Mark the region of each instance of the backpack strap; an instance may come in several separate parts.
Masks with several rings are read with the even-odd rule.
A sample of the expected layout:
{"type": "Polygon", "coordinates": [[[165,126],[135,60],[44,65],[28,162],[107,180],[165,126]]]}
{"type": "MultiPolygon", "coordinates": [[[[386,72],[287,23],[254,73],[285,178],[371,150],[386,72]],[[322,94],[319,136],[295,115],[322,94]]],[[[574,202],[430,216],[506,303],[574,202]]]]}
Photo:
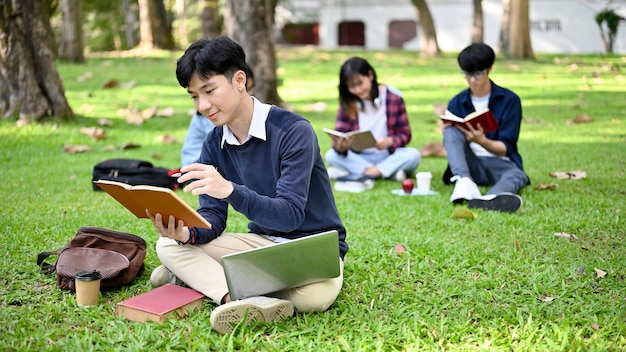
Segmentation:
{"type": "Polygon", "coordinates": [[[48,251],[46,252],[42,252],[38,254],[37,259],[37,265],[41,267],[42,271],[47,274],[55,273],[56,269],[56,264],[54,264],[46,263],[45,260],[49,257],[53,255],[59,256],[60,252],[61,251],[48,251]]]}

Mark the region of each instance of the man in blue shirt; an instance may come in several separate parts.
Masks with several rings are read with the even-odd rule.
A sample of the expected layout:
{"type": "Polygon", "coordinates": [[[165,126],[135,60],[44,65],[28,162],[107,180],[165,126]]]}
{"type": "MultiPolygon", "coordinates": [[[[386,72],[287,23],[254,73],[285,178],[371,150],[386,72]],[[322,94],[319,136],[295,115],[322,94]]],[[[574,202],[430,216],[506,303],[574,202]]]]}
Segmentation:
{"type": "Polygon", "coordinates": [[[522,199],[518,194],[523,187],[531,182],[523,170],[522,159],[517,146],[522,118],[522,110],[520,98],[513,92],[497,85],[489,78],[495,59],[495,54],[491,47],[482,43],[474,43],[462,50],[458,56],[458,63],[468,84],[468,88],[459,93],[448,102],[448,110],[456,116],[465,116],[472,112],[489,108],[499,124],[498,130],[485,134],[481,125],[476,128],[468,125],[466,128],[444,124],[443,143],[448,157],[448,168],[444,174],[443,181],[447,184],[454,182],[455,186],[450,199],[452,203],[460,204],[467,201],[469,207],[508,212],[514,212],[522,206],[522,199]],[[491,187],[485,195],[481,195],[478,185],[491,187]]]}
{"type": "Polygon", "coordinates": [[[152,272],[151,281],[154,287],[169,282],[181,282],[202,293],[218,305],[211,314],[211,324],[220,333],[232,332],[232,326],[245,320],[249,323],[258,320],[268,322],[292,316],[294,308],[300,312],[322,312],[332,305],[339,293],[343,282],[343,259],[347,251],[346,232],[337,210],[327,172],[321,154],[316,134],[309,122],[301,116],[275,106],[262,103],[248,93],[246,86],[247,77],[244,51],[239,44],[226,37],[202,39],[192,44],[178,61],[176,73],[180,85],[187,89],[198,111],[216,126],[204,140],[199,162],[182,167],[178,183],[190,182],[182,190],[199,196],[199,213],[212,225],[211,229],[188,227],[171,217],[167,226],[163,226],[160,214],[148,214],[161,236],[156,245],[157,254],[163,265],[152,272]],[[336,229],[339,234],[339,250],[337,258],[341,271],[340,277],[274,293],[269,297],[253,297],[231,302],[221,260],[224,255],[323,232],[336,229]],[[250,221],[248,225],[249,233],[225,233],[229,207],[242,214],[250,221]]]}

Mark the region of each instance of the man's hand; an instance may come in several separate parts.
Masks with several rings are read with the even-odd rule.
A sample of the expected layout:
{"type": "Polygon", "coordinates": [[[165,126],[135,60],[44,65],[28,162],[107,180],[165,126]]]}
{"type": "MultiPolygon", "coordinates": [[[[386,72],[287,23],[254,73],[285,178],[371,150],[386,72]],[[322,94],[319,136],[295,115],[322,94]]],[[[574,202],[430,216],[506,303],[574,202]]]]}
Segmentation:
{"type": "Polygon", "coordinates": [[[193,195],[205,194],[217,199],[223,199],[227,197],[233,192],[234,188],[231,182],[223,178],[216,168],[214,166],[195,163],[181,168],[182,176],[178,180],[179,183],[183,183],[190,180],[195,180],[183,188],[183,192],[192,192],[193,195]]]}
{"type": "Polygon", "coordinates": [[[169,216],[168,223],[167,227],[163,225],[162,217],[163,216],[159,213],[152,215],[147,208],[146,213],[147,215],[153,223],[155,227],[162,237],[166,237],[183,242],[187,242],[190,236],[189,229],[185,226],[183,221],[179,220],[177,225],[174,216],[169,216]]]}
{"type": "Polygon", "coordinates": [[[484,130],[479,123],[475,129],[471,124],[466,124],[467,129],[460,125],[456,126],[456,127],[463,132],[467,141],[476,143],[482,145],[486,138],[484,134],[484,130]]]}

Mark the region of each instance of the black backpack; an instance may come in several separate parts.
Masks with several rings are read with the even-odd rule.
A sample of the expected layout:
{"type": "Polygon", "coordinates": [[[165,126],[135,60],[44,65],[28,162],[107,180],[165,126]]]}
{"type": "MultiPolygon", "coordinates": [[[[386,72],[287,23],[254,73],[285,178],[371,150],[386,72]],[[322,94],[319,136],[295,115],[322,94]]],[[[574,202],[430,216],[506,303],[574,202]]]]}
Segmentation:
{"type": "Polygon", "coordinates": [[[175,189],[179,186],[175,178],[170,176],[170,170],[163,167],[156,167],[148,161],[132,159],[109,159],[96,164],[93,169],[92,178],[92,186],[94,191],[102,191],[93,181],[102,180],[107,180],[120,182],[132,185],[147,185],[163,187],[171,189],[175,189]]]}

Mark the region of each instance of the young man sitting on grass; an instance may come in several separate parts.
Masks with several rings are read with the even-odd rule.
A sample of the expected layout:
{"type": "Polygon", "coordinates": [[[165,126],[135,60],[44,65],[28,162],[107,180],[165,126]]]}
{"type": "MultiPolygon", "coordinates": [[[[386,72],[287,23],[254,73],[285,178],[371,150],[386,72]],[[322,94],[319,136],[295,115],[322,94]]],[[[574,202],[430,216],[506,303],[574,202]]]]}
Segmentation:
{"type": "Polygon", "coordinates": [[[216,126],[204,140],[198,162],[181,168],[180,184],[191,180],[182,190],[199,196],[199,213],[212,225],[211,229],[188,227],[171,217],[167,226],[162,225],[161,214],[148,214],[161,235],[156,245],[157,254],[162,263],[151,275],[151,282],[154,287],[167,283],[182,283],[202,293],[219,305],[211,313],[211,324],[218,332],[227,333],[239,322],[274,321],[293,315],[294,308],[299,312],[323,312],[333,304],[343,284],[343,259],[348,249],[345,230],[336,207],[333,194],[316,135],[310,123],[302,117],[286,110],[262,103],[248,94],[245,55],[242,47],[229,38],[220,37],[215,39],[202,39],[192,44],[178,61],[176,73],[180,85],[186,88],[194,103],[196,109],[216,126]],[[221,260],[224,255],[319,233],[336,229],[339,234],[339,251],[336,256],[342,273],[335,278],[271,294],[267,296],[231,301],[221,260]],[[249,218],[249,233],[225,233],[229,206],[249,218]]]}
{"type": "Polygon", "coordinates": [[[447,155],[448,167],[442,179],[445,184],[456,183],[450,199],[454,203],[468,202],[468,207],[508,212],[514,212],[522,206],[522,199],[518,194],[521,189],[531,182],[523,170],[522,159],[517,146],[522,118],[522,110],[520,98],[513,92],[497,85],[489,78],[495,59],[495,54],[491,47],[482,43],[474,43],[462,50],[458,56],[458,62],[469,87],[462,91],[449,101],[447,109],[457,116],[463,116],[489,107],[499,125],[496,131],[485,134],[482,127],[474,128],[468,124],[466,128],[444,124],[443,135],[443,142],[447,155]],[[481,195],[478,185],[491,186],[485,196],[481,195]]]}

